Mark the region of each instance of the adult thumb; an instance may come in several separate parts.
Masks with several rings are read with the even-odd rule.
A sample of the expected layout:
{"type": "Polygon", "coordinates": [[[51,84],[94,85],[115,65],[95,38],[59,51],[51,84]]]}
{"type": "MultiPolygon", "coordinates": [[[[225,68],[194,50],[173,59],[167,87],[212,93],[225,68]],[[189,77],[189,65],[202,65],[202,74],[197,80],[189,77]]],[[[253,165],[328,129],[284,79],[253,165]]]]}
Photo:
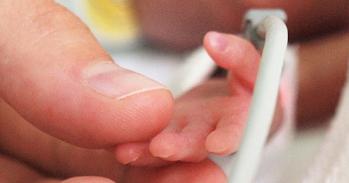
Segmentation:
{"type": "Polygon", "coordinates": [[[173,100],[169,91],[160,84],[134,72],[126,70],[113,63],[110,56],[102,49],[90,32],[81,21],[67,10],[53,1],[45,0],[28,1],[24,0],[5,0],[0,2],[0,16],[4,18],[0,23],[0,96],[20,114],[34,125],[43,131],[68,142],[85,147],[98,148],[112,146],[119,143],[134,141],[143,141],[153,136],[165,126],[171,115],[173,104],[173,100]]]}

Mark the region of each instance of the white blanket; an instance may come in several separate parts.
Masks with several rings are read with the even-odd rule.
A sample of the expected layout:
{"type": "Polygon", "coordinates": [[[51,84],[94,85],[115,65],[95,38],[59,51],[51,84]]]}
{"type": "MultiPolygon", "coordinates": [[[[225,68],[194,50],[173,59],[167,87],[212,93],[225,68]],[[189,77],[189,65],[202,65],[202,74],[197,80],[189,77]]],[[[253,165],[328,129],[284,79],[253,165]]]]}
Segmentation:
{"type": "Polygon", "coordinates": [[[345,183],[349,182],[349,72],[348,70],[346,84],[342,93],[341,99],[336,111],[335,117],[331,122],[331,126],[327,133],[324,141],[319,152],[316,157],[313,163],[310,167],[307,176],[304,178],[303,183],[345,183]]]}

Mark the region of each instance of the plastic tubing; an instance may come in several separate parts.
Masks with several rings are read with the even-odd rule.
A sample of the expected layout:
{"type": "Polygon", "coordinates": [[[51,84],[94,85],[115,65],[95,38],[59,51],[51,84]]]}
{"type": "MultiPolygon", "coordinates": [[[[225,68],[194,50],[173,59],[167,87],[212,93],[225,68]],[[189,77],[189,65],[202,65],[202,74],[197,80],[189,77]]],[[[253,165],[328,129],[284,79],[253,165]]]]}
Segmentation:
{"type": "Polygon", "coordinates": [[[247,124],[241,144],[235,158],[234,167],[229,173],[228,177],[229,183],[250,183],[253,179],[260,161],[261,152],[266,141],[269,133],[277,100],[285,53],[287,45],[288,35],[286,26],[282,20],[275,16],[266,16],[257,27],[257,34],[263,38],[265,38],[265,41],[256,82],[247,120],[247,124]]]}

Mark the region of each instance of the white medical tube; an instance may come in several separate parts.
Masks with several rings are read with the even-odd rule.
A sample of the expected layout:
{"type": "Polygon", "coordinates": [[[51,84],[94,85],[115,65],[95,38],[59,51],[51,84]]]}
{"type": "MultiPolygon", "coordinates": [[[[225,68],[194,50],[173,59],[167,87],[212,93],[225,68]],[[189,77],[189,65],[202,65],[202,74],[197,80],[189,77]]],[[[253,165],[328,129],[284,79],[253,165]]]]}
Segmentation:
{"type": "Polygon", "coordinates": [[[257,31],[260,36],[265,37],[265,41],[258,73],[248,117],[247,124],[241,144],[236,156],[235,166],[227,176],[229,177],[229,183],[250,183],[253,179],[260,161],[260,156],[264,145],[268,136],[271,125],[276,104],[281,76],[288,37],[287,29],[284,23],[281,19],[274,16],[268,16],[257,26],[257,31]]]}

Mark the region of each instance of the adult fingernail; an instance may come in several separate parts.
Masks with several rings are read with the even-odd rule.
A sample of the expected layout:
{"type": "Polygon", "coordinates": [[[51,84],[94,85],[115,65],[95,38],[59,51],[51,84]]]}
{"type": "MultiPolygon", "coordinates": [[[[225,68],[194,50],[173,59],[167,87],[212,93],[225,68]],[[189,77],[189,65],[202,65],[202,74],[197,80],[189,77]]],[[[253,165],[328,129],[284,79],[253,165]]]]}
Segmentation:
{"type": "Polygon", "coordinates": [[[114,98],[121,99],[137,94],[153,90],[166,89],[165,87],[158,83],[141,75],[136,73],[119,67],[115,64],[111,62],[101,62],[96,64],[88,66],[82,73],[84,79],[84,83],[91,88],[97,92],[105,96],[114,98]]]}
{"type": "Polygon", "coordinates": [[[212,32],[208,33],[208,38],[211,45],[213,49],[217,50],[215,51],[224,52],[227,48],[229,43],[227,37],[222,34],[222,33],[215,32],[212,32]]]}

